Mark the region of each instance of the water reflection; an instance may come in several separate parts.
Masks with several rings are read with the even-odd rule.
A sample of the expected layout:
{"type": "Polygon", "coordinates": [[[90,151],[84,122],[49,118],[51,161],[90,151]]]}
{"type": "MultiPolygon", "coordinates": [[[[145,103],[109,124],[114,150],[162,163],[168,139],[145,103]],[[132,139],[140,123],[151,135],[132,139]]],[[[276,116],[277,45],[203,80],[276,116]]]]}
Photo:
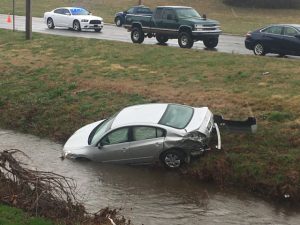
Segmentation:
{"type": "Polygon", "coordinates": [[[134,224],[162,225],[169,224],[175,225],[188,224],[296,224],[300,224],[300,219],[299,210],[292,208],[287,208],[279,206],[271,205],[261,200],[240,192],[234,191],[223,192],[210,185],[197,182],[197,181],[182,176],[175,172],[166,170],[162,168],[142,167],[137,167],[101,164],[90,162],[79,162],[67,160],[60,160],[62,146],[47,140],[42,140],[33,136],[16,133],[9,131],[0,130],[0,150],[4,149],[17,148],[22,150],[32,158],[32,161],[38,169],[55,172],[75,179],[78,185],[78,194],[84,201],[87,207],[91,211],[96,211],[100,208],[108,206],[119,208],[123,208],[123,214],[131,219],[134,224]]]}

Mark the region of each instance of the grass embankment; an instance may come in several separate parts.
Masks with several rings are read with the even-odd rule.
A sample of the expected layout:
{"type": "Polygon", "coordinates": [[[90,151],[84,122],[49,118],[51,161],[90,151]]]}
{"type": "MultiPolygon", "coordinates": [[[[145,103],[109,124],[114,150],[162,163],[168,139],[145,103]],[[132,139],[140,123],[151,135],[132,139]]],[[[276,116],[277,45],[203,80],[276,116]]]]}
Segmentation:
{"type": "MultiPolygon", "coordinates": [[[[240,8],[228,6],[223,4],[223,0],[171,0],[162,1],[154,0],[149,1],[143,0],[144,4],[152,8],[156,7],[158,5],[184,5],[193,7],[202,14],[207,14],[208,18],[217,19],[221,24],[224,32],[244,35],[250,30],[256,29],[267,24],[278,23],[300,23],[300,16],[299,18],[300,9],[294,9],[288,10],[284,9],[270,9],[240,8]]],[[[137,4],[139,0],[101,0],[103,1],[95,0],[42,0],[32,0],[32,7],[33,15],[37,17],[43,17],[43,13],[58,7],[67,6],[83,6],[91,10],[94,14],[103,17],[105,22],[109,22],[112,23],[116,12],[125,10],[130,7],[137,4]]],[[[0,5],[0,13],[6,13],[4,14],[12,13],[12,0],[1,0],[0,5]]],[[[25,4],[24,0],[15,0],[16,4],[16,15],[25,15],[25,4]]]]}
{"type": "Polygon", "coordinates": [[[295,201],[300,199],[300,112],[299,108],[300,98],[299,91],[300,81],[299,60],[270,57],[261,57],[225,54],[215,52],[191,50],[151,45],[138,45],[98,40],[60,37],[35,34],[33,41],[25,42],[22,33],[0,30],[0,127],[18,130],[64,142],[76,129],[86,124],[108,116],[125,106],[144,102],[173,102],[198,106],[208,106],[215,114],[223,114],[225,118],[242,119],[250,115],[257,116],[259,129],[257,134],[223,134],[223,144],[226,154],[213,152],[189,166],[187,172],[205,180],[211,180],[224,185],[232,184],[276,198],[284,198],[284,195],[295,201]]]}
{"type": "Polygon", "coordinates": [[[53,225],[53,223],[47,220],[42,218],[32,217],[23,212],[22,210],[0,204],[0,225],[46,225],[53,225]]]}

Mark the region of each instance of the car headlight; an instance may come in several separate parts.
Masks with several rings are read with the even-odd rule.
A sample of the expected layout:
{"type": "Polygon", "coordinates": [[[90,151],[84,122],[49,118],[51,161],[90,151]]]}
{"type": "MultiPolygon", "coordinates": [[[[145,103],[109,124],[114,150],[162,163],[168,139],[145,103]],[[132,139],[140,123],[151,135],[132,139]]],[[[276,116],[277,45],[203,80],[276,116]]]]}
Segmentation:
{"type": "Polygon", "coordinates": [[[188,140],[203,142],[205,141],[207,137],[205,135],[198,131],[195,131],[190,133],[185,136],[185,139],[190,139],[188,140]]]}
{"type": "Polygon", "coordinates": [[[89,20],[87,19],[82,19],[81,22],[89,22],[89,20]]]}

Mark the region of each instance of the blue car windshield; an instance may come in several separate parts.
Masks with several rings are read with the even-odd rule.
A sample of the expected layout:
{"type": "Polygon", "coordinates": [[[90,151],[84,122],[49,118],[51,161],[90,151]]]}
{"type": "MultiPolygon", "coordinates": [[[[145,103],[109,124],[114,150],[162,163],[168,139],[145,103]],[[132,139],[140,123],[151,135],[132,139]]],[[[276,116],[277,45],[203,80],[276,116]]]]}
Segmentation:
{"type": "Polygon", "coordinates": [[[184,128],[188,125],[191,120],[193,116],[194,110],[192,107],[180,105],[173,104],[169,104],[167,108],[159,122],[159,124],[165,125],[171,127],[179,129],[183,129],[184,128]]]}
{"type": "Polygon", "coordinates": [[[73,16],[74,15],[89,15],[90,13],[90,12],[83,8],[71,8],[70,10],[73,16]]]}

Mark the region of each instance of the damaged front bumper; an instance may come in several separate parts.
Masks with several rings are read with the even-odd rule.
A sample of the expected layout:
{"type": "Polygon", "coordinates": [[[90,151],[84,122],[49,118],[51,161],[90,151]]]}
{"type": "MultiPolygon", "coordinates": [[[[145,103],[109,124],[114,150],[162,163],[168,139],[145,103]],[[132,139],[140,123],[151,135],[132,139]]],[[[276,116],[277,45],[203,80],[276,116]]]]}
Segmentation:
{"type": "Polygon", "coordinates": [[[246,132],[255,133],[257,130],[257,122],[255,117],[248,117],[248,119],[243,121],[229,120],[224,119],[223,116],[219,115],[214,115],[214,123],[217,124],[220,129],[224,129],[228,131],[235,132],[246,132]]]}

